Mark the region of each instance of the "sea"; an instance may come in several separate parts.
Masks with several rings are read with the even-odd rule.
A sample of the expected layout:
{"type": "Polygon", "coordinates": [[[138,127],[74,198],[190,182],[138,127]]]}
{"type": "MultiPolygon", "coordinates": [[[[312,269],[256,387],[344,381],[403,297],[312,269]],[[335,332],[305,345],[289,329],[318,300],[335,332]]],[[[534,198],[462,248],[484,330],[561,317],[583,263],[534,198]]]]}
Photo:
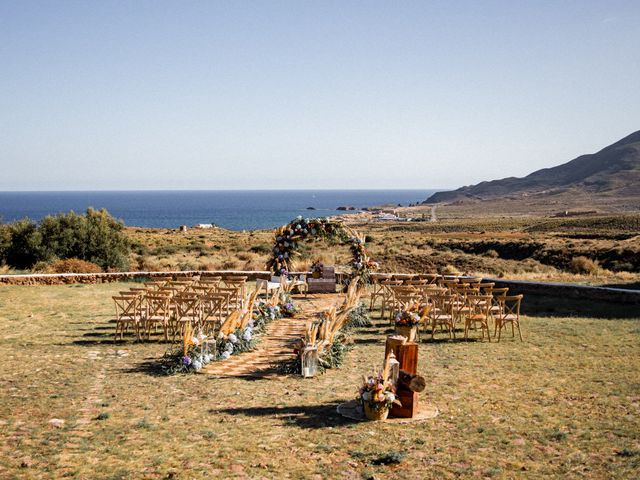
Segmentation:
{"type": "Polygon", "coordinates": [[[354,213],[335,210],[341,206],[352,206],[358,208],[387,205],[407,205],[424,201],[436,190],[228,190],[206,191],[128,191],[0,192],[0,221],[9,222],[27,217],[36,221],[46,216],[73,211],[82,214],[89,206],[97,209],[106,208],[110,214],[130,226],[153,228],[177,228],[181,225],[212,224],[231,230],[271,229],[285,224],[300,215],[307,217],[321,217],[354,213]]]}

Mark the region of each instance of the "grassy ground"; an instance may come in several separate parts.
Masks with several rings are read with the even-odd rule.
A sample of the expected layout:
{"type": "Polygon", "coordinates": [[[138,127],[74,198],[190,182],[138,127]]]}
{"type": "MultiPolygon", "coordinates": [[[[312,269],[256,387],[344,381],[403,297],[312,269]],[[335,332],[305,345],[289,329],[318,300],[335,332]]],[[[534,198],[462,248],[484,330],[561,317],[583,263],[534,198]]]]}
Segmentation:
{"type": "Polygon", "coordinates": [[[112,343],[111,294],[129,285],[112,284],[91,286],[2,287],[0,295],[0,478],[265,478],[449,478],[473,476],[503,478],[585,477],[592,478],[638,478],[640,467],[640,318],[571,318],[531,312],[523,323],[525,344],[508,339],[500,343],[425,341],[420,345],[420,369],[428,381],[427,393],[420,398],[436,405],[442,414],[424,423],[406,425],[354,423],[336,415],[336,405],[354,397],[360,376],[382,360],[386,321],[376,320],[374,328],[354,333],[355,346],[343,368],[309,380],[294,377],[257,381],[234,379],[218,380],[198,375],[163,377],[151,374],[143,365],[166,350],[164,343],[112,343]],[[406,457],[398,465],[375,465],[389,452],[406,452],[406,457]],[[48,424],[53,418],[65,420],[61,428],[48,424]]]}

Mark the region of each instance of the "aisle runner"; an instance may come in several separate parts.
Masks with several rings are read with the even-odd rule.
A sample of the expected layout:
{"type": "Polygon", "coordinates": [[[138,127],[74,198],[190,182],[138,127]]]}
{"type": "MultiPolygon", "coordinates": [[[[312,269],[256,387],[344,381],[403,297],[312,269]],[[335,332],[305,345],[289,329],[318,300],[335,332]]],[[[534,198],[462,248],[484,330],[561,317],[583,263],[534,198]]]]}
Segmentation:
{"type": "Polygon", "coordinates": [[[228,360],[215,362],[204,367],[200,373],[221,377],[270,377],[278,374],[278,366],[284,362],[294,357],[293,344],[302,336],[308,320],[318,312],[326,309],[337,302],[341,301],[342,297],[338,295],[309,295],[306,299],[302,297],[294,299],[296,303],[302,310],[296,317],[280,319],[271,323],[268,328],[256,350],[232,356],[228,360]]]}

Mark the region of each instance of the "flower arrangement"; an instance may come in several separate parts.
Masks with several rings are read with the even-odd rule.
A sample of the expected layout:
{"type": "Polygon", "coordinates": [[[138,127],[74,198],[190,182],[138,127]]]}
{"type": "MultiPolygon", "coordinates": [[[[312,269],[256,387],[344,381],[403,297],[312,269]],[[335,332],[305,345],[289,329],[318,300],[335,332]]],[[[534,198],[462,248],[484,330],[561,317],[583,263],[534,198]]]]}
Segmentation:
{"type": "Polygon", "coordinates": [[[260,336],[265,330],[267,325],[272,321],[282,317],[280,307],[261,302],[255,305],[253,317],[244,329],[239,328],[234,332],[226,336],[221,335],[215,340],[200,333],[194,335],[189,324],[185,328],[182,345],[178,348],[165,354],[161,362],[160,368],[165,374],[194,373],[199,371],[206,365],[215,361],[224,361],[236,354],[252,350],[256,347],[260,340],[260,336]]]}
{"type": "Polygon", "coordinates": [[[304,218],[300,216],[294,220],[276,231],[275,242],[272,252],[272,256],[267,263],[267,268],[274,272],[278,272],[282,275],[288,275],[292,257],[298,254],[297,250],[300,242],[316,237],[324,238],[349,244],[353,258],[351,262],[352,276],[358,276],[367,281],[369,271],[378,267],[377,263],[370,260],[366,252],[364,238],[358,235],[340,222],[326,218],[304,218]]]}
{"type": "Polygon", "coordinates": [[[322,277],[324,267],[320,259],[315,259],[310,268],[310,270],[312,277],[317,279],[322,277]]]}
{"type": "Polygon", "coordinates": [[[396,326],[403,326],[412,327],[418,325],[420,322],[420,318],[421,318],[419,313],[415,311],[406,310],[402,310],[396,314],[395,318],[395,322],[396,326]]]}
{"type": "Polygon", "coordinates": [[[389,410],[393,404],[400,405],[400,401],[396,398],[396,389],[389,377],[388,364],[386,364],[383,371],[367,377],[363,377],[363,385],[360,387],[357,401],[363,405],[366,414],[369,419],[381,420],[386,418],[389,410]]]}
{"type": "Polygon", "coordinates": [[[282,316],[288,317],[292,317],[300,311],[299,307],[294,303],[290,295],[283,293],[280,297],[279,310],[282,316]]]}

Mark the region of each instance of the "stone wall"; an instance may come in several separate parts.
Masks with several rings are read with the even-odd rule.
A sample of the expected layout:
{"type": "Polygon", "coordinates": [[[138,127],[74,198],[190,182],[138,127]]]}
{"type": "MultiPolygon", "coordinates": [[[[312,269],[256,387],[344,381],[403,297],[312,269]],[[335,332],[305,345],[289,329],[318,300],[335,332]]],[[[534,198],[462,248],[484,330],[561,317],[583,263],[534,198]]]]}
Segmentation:
{"type": "MultiPolygon", "coordinates": [[[[185,271],[163,272],[125,272],[90,274],[35,274],[13,275],[0,275],[0,285],[49,285],[72,284],[89,284],[139,280],[170,276],[176,278],[180,277],[207,276],[222,276],[243,275],[247,276],[249,281],[254,281],[258,278],[269,279],[271,274],[267,271],[240,271],[222,270],[220,271],[185,271]]],[[[571,284],[548,283],[487,278],[483,281],[496,283],[496,287],[509,287],[510,292],[537,295],[544,295],[577,299],[612,302],[630,305],[640,305],[640,290],[628,290],[616,288],[586,286],[571,284]]],[[[398,277],[411,278],[413,274],[393,274],[398,277]]],[[[343,274],[336,271],[338,283],[342,280],[343,274]]]]}
{"type": "Polygon", "coordinates": [[[90,284],[140,280],[171,276],[174,278],[187,278],[195,276],[199,276],[203,277],[210,276],[235,276],[242,275],[247,276],[249,281],[253,281],[259,278],[270,279],[270,273],[266,271],[185,271],[163,272],[123,272],[88,274],[73,273],[59,274],[35,274],[13,275],[0,275],[0,285],[50,285],[73,284],[90,284]]]}

